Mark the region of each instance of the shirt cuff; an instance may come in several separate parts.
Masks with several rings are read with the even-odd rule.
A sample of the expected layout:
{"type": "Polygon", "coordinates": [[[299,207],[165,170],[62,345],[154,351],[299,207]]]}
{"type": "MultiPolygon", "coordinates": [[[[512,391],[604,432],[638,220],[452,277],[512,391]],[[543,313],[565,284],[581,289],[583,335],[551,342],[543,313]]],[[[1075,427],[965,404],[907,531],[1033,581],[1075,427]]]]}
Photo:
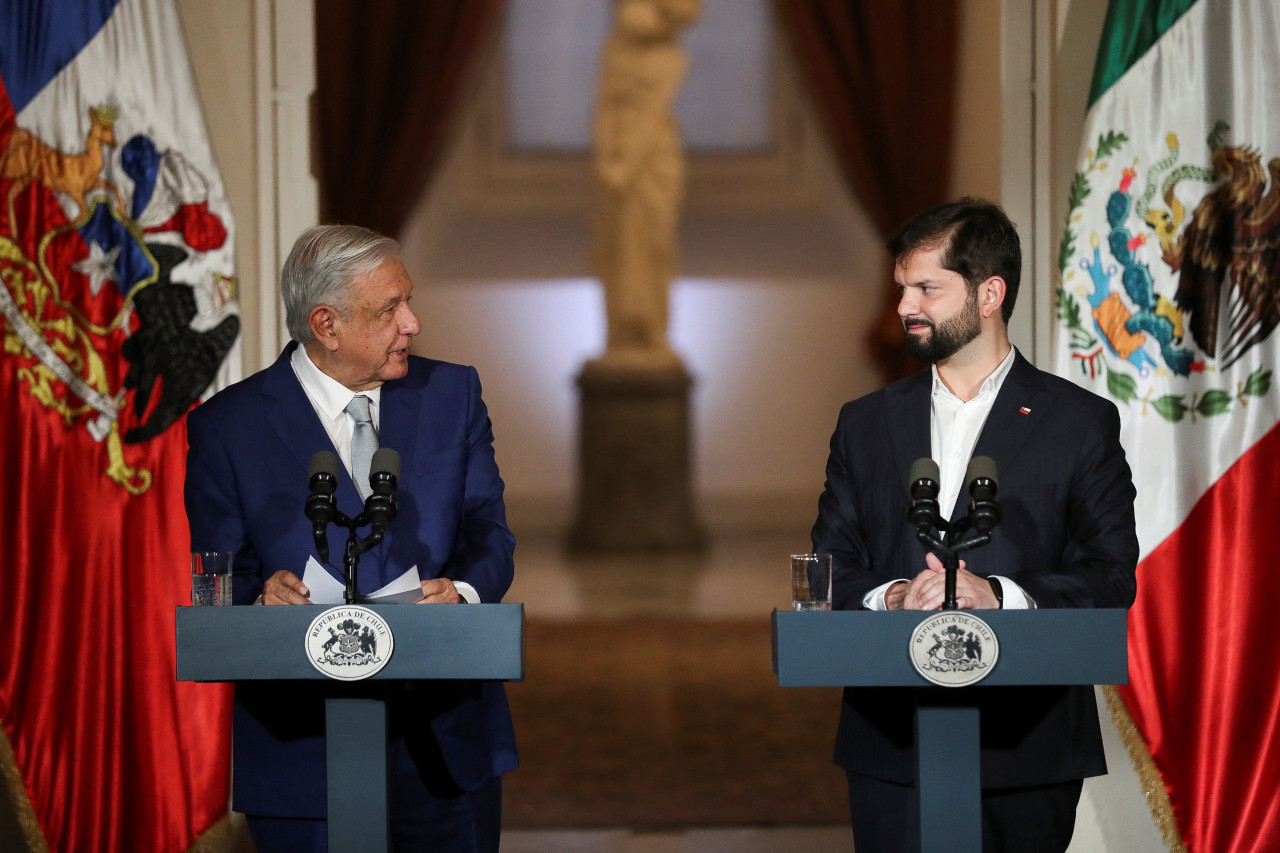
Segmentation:
{"type": "Polygon", "coordinates": [[[1003,609],[1007,610],[1018,609],[1036,609],[1034,602],[1024,590],[1014,582],[1003,576],[993,576],[999,580],[1003,593],[1003,609]]]}
{"type": "Polygon", "coordinates": [[[466,582],[455,581],[454,584],[456,590],[466,603],[475,604],[481,603],[481,600],[476,589],[466,582]]]}
{"type": "Polygon", "coordinates": [[[877,611],[883,611],[887,610],[885,602],[885,594],[888,588],[897,583],[902,582],[910,583],[908,579],[896,579],[873,589],[865,595],[862,601],[862,606],[867,609],[877,611]]]}

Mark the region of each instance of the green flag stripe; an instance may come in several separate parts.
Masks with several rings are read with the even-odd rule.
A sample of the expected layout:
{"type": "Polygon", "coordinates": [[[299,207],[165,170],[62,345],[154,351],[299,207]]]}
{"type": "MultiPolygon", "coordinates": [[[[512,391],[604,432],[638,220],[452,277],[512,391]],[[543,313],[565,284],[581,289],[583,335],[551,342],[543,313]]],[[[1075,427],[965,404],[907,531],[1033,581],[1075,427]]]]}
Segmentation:
{"type": "Polygon", "coordinates": [[[1110,0],[1097,58],[1088,102],[1090,107],[1135,63],[1152,47],[1155,43],[1197,0],[1110,0]]]}

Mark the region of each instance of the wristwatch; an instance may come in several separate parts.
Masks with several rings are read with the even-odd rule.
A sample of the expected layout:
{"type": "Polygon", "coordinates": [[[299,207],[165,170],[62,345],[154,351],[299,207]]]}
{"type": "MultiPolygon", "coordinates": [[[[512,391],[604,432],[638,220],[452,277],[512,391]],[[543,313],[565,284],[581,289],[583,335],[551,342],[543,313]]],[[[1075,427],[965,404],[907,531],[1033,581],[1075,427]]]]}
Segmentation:
{"type": "Polygon", "coordinates": [[[998,602],[998,609],[1004,609],[1004,600],[1002,584],[997,577],[991,576],[986,579],[988,582],[998,602]]]}

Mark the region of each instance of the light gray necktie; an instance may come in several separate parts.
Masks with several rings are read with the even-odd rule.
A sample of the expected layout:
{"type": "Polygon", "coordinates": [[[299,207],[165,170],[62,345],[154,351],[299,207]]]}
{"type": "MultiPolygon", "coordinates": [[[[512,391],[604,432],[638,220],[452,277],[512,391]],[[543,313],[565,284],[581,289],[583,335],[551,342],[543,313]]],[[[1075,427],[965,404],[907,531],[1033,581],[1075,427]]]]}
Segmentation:
{"type": "Polygon", "coordinates": [[[369,398],[363,395],[356,395],[347,406],[345,410],[354,420],[354,427],[350,446],[352,474],[361,498],[367,498],[371,493],[369,478],[371,459],[378,447],[378,439],[371,419],[369,398]]]}

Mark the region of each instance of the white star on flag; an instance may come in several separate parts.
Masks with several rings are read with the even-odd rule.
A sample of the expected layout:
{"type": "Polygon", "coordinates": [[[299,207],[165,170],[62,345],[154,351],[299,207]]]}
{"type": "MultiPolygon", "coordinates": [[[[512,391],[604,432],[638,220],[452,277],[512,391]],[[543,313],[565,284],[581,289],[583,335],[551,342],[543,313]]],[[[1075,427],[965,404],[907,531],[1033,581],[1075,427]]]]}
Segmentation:
{"type": "Polygon", "coordinates": [[[115,264],[120,252],[120,246],[114,246],[108,251],[104,251],[102,247],[95,242],[89,242],[90,255],[72,264],[72,269],[90,278],[90,288],[92,296],[97,297],[105,282],[116,282],[115,264]]]}

